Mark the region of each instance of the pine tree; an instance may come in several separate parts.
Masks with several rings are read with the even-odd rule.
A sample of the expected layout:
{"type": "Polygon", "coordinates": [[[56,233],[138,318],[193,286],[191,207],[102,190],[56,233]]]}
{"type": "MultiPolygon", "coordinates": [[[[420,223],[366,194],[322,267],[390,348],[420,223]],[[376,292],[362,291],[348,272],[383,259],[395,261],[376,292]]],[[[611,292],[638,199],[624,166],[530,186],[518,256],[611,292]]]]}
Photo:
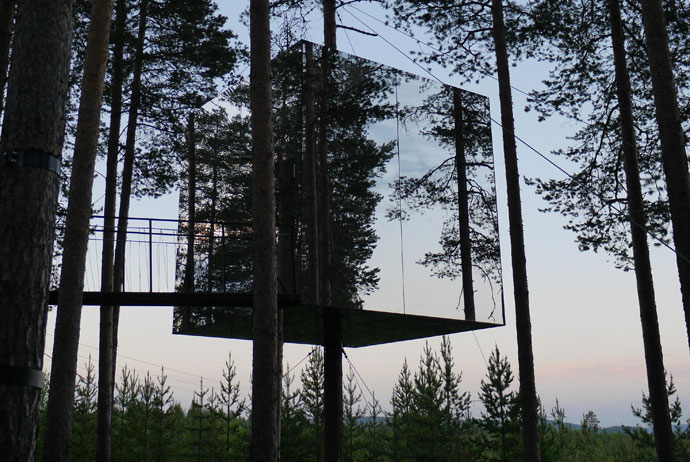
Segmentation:
{"type": "Polygon", "coordinates": [[[12,384],[0,384],[0,445],[3,449],[3,457],[10,462],[23,462],[33,459],[38,431],[40,398],[49,282],[59,181],[59,168],[65,128],[65,104],[67,100],[72,24],[72,0],[33,0],[18,3],[16,27],[12,47],[12,62],[7,85],[7,97],[3,118],[1,149],[3,158],[0,164],[0,354],[4,376],[29,376],[32,380],[19,380],[12,384]]]}
{"type": "Polygon", "coordinates": [[[219,407],[225,426],[225,453],[230,458],[231,450],[231,431],[236,424],[235,420],[239,418],[245,410],[246,405],[245,399],[240,397],[240,384],[236,379],[236,369],[230,352],[223,373],[223,378],[220,391],[217,395],[219,403],[219,407]]]}
{"type": "Polygon", "coordinates": [[[203,386],[203,376],[200,380],[199,390],[194,392],[194,394],[191,405],[187,413],[187,439],[190,443],[188,448],[189,452],[186,456],[203,460],[207,457],[209,450],[209,436],[210,424],[209,422],[210,414],[207,408],[207,400],[212,396],[209,389],[203,386]]]}
{"type": "Polygon", "coordinates": [[[514,9],[509,9],[507,21],[502,0],[495,0],[485,3],[459,0],[437,5],[417,0],[409,0],[401,2],[391,2],[399,24],[414,24],[427,27],[437,40],[435,44],[441,51],[432,53],[430,59],[441,63],[450,62],[456,72],[462,75],[492,74],[496,71],[498,83],[504,156],[506,167],[506,179],[513,277],[520,384],[520,396],[522,411],[523,443],[525,447],[524,459],[533,462],[540,462],[538,423],[538,409],[531,327],[531,318],[528,287],[520,186],[510,74],[510,69],[507,36],[515,31],[511,28],[519,18],[514,9]],[[495,70],[491,64],[495,62],[495,70]]]}
{"type": "Polygon", "coordinates": [[[274,152],[273,145],[270,44],[270,10],[268,0],[253,0],[250,4],[251,78],[250,86],[252,145],[252,167],[253,319],[252,410],[252,433],[251,456],[253,462],[273,462],[279,459],[280,427],[280,402],[282,360],[280,356],[282,337],[278,317],[277,296],[278,292],[276,246],[274,152]]]}
{"type": "Polygon", "coordinates": [[[153,400],[154,414],[154,420],[152,430],[155,441],[155,461],[167,460],[172,440],[171,434],[172,424],[170,415],[175,404],[172,390],[167,384],[167,376],[162,366],[161,372],[157,379],[157,383],[154,392],[153,400]]]}
{"type": "Polygon", "coordinates": [[[582,433],[598,433],[600,430],[600,422],[597,416],[593,411],[590,410],[584,414],[580,423],[582,433]]]}
{"type": "MultiPolygon", "coordinates": [[[[642,407],[638,408],[631,405],[632,414],[641,421],[642,426],[638,424],[634,427],[623,427],[624,432],[631,437],[637,446],[641,448],[654,448],[656,445],[654,432],[649,433],[648,429],[654,427],[651,398],[643,391],[642,398],[642,407]]],[[[684,425],[682,420],[683,414],[681,402],[677,394],[677,389],[673,380],[673,375],[665,376],[665,381],[666,391],[670,402],[669,413],[669,418],[673,426],[673,434],[678,450],[678,459],[682,460],[682,451],[688,451],[680,441],[688,439],[690,429],[684,425]]]]}
{"type": "Polygon", "coordinates": [[[310,445],[313,451],[309,459],[318,462],[323,460],[323,426],[324,422],[323,418],[324,406],[324,359],[321,347],[315,347],[312,351],[307,361],[305,368],[301,373],[301,380],[302,388],[300,393],[302,406],[306,415],[309,420],[309,425],[310,445]]]}
{"type": "Polygon", "coordinates": [[[70,181],[69,201],[64,236],[60,285],[51,370],[53,385],[48,407],[45,456],[54,461],[68,461],[72,418],[72,401],[75,381],[86,255],[88,245],[89,223],[92,212],[92,190],[96,155],[98,146],[100,117],[113,4],[112,0],[93,1],[84,62],[84,75],[82,80],[79,110],[70,181]]]}
{"type": "Polygon", "coordinates": [[[136,424],[137,420],[136,409],[140,386],[140,382],[139,377],[135,370],[131,370],[125,365],[122,369],[119,383],[115,384],[114,405],[114,419],[113,446],[115,449],[112,455],[113,461],[128,461],[132,460],[137,456],[127,449],[134,446],[137,436],[136,424]]]}
{"type": "Polygon", "coordinates": [[[0,116],[4,108],[4,99],[5,85],[7,82],[7,72],[9,67],[12,33],[13,25],[17,4],[17,0],[2,0],[0,3],[0,27],[0,116]]]}
{"type": "Polygon", "coordinates": [[[479,397],[485,409],[482,413],[482,420],[480,424],[488,433],[490,437],[488,443],[489,447],[493,446],[493,440],[498,439],[499,453],[497,459],[506,462],[510,460],[515,460],[516,455],[517,438],[519,438],[519,401],[516,393],[509,389],[514,379],[511,367],[506,357],[502,357],[497,345],[489,358],[486,380],[481,381],[479,397]]]}
{"type": "Polygon", "coordinates": [[[367,400],[367,407],[370,413],[369,417],[364,425],[364,435],[365,441],[363,445],[366,452],[366,461],[384,461],[387,457],[387,447],[384,433],[385,421],[380,404],[373,391],[372,392],[371,400],[367,400]]]}
{"type": "MultiPolygon", "coordinates": [[[[642,0],[640,3],[655,106],[655,111],[661,149],[661,158],[665,176],[672,222],[673,234],[677,255],[677,263],[689,345],[690,345],[690,264],[687,259],[690,254],[690,176],[687,155],[685,147],[687,143],[678,101],[678,96],[669,46],[669,35],[666,23],[664,6],[660,0],[642,0]]],[[[660,458],[672,461],[672,449],[662,450],[659,445],[657,449],[660,458]],[[661,451],[666,451],[663,456],[661,451]]],[[[659,409],[653,409],[657,420],[661,420],[663,412],[659,409]]],[[[655,397],[651,392],[653,401],[658,403],[655,407],[660,407],[658,401],[663,401],[663,397],[655,397]]]]}
{"type": "MultiPolygon", "coordinates": [[[[77,383],[74,392],[74,423],[72,427],[73,434],[72,438],[72,460],[79,461],[95,460],[95,452],[97,393],[97,385],[95,373],[95,367],[91,360],[90,354],[88,361],[85,365],[85,375],[78,375],[77,383]]],[[[50,454],[46,452],[44,457],[51,458],[50,454]]]]}
{"type": "Polygon", "coordinates": [[[288,363],[285,368],[288,372],[283,377],[281,421],[281,460],[288,462],[299,462],[308,459],[311,454],[309,447],[309,437],[308,433],[310,424],[306,415],[301,397],[301,388],[293,389],[294,375],[289,372],[291,370],[288,363]]]}
{"type": "Polygon", "coordinates": [[[364,415],[364,411],[359,405],[362,399],[362,395],[356,380],[352,367],[350,367],[344,383],[343,403],[344,413],[344,460],[351,462],[355,460],[355,442],[361,434],[361,427],[360,420],[364,415]]]}
{"type": "Polygon", "coordinates": [[[413,376],[414,390],[414,398],[413,402],[414,410],[414,424],[416,428],[409,439],[409,443],[419,460],[436,460],[443,451],[442,446],[444,442],[439,440],[437,432],[441,430],[442,418],[442,411],[444,399],[443,381],[441,374],[439,359],[426,341],[420,360],[418,369],[413,376]]]}

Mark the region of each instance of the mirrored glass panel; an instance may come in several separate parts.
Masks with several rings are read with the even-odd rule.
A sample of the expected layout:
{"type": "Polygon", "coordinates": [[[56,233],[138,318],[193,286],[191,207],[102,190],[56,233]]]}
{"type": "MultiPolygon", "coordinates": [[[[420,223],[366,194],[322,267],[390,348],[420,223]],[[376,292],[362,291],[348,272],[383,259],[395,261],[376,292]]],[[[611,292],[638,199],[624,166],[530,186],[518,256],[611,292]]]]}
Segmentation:
{"type": "MultiPolygon", "coordinates": [[[[327,76],[323,71],[320,46],[303,41],[273,61],[273,82],[279,284],[282,305],[324,306],[471,321],[479,323],[503,324],[503,295],[493,159],[488,98],[340,52],[330,57],[327,76]]],[[[175,310],[174,330],[179,333],[228,336],[228,324],[239,313],[247,314],[250,304],[237,301],[251,292],[251,241],[250,198],[251,154],[247,110],[226,110],[200,116],[196,124],[216,124],[215,130],[199,130],[187,160],[188,180],[180,198],[180,235],[177,271],[178,292],[228,294],[234,307],[180,307],[175,310]]],[[[237,88],[230,97],[237,108],[247,104],[247,88],[237,88]]]]}

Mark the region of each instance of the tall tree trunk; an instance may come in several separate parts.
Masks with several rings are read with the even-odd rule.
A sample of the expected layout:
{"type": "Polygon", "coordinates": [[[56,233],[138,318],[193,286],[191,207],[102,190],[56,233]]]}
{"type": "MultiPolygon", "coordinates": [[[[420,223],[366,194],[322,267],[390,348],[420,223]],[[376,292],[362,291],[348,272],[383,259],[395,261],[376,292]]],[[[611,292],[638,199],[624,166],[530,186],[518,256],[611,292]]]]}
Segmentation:
{"type": "Polygon", "coordinates": [[[189,114],[187,128],[187,133],[188,173],[188,188],[187,209],[188,219],[187,242],[187,251],[185,272],[184,285],[184,292],[189,293],[194,292],[195,269],[194,258],[195,227],[196,217],[195,209],[196,197],[196,146],[195,115],[194,110],[189,114]]]}
{"type": "Polygon", "coordinates": [[[520,179],[518,165],[508,56],[506,42],[502,0],[492,0],[491,6],[493,22],[493,34],[496,56],[504,154],[506,167],[506,178],[513,276],[519,368],[520,390],[520,399],[522,410],[522,419],[524,451],[524,460],[531,462],[541,461],[538,426],[538,403],[535,379],[529,301],[529,297],[520,192],[520,179]]]}
{"type": "Polygon", "coordinates": [[[633,255],[642,328],[648,383],[652,412],[653,427],[658,461],[675,462],[674,437],[669,412],[662,348],[659,330],[651,265],[646,232],[646,219],[640,179],[637,148],[634,125],[631,90],[627,66],[624,39],[624,30],[620,10],[619,0],[608,0],[620,118],[621,137],[624,159],[633,255]]]}
{"type": "MultiPolygon", "coordinates": [[[[195,112],[191,111],[188,117],[187,130],[188,184],[187,205],[187,213],[188,217],[187,230],[187,248],[183,286],[184,293],[193,293],[195,289],[195,232],[196,216],[195,212],[196,192],[196,143],[195,120],[195,112]]],[[[191,320],[191,307],[183,307],[183,329],[189,329],[191,320]]]]}
{"type": "MultiPolygon", "coordinates": [[[[115,237],[116,230],[115,223],[117,192],[117,173],[120,141],[120,133],[122,110],[122,98],[124,75],[123,55],[124,51],[124,35],[127,19],[127,0],[117,0],[115,23],[111,41],[113,45],[111,92],[111,109],[109,133],[107,151],[105,191],[104,222],[101,285],[101,292],[106,293],[113,292],[115,237]]],[[[109,318],[112,324],[112,307],[101,306],[101,319],[109,318]]]]}
{"type": "Polygon", "coordinates": [[[305,46],[306,63],[305,72],[305,80],[303,93],[305,112],[305,152],[303,168],[304,176],[305,199],[307,206],[307,237],[308,259],[307,290],[306,299],[309,304],[317,304],[319,299],[318,283],[319,279],[319,254],[318,237],[319,231],[318,220],[316,150],[316,93],[315,89],[317,80],[313,49],[313,45],[306,41],[305,46]]]}
{"type": "Polygon", "coordinates": [[[212,192],[211,199],[210,222],[208,264],[209,268],[207,277],[208,291],[213,293],[213,282],[214,264],[213,257],[214,253],[215,237],[216,210],[217,196],[217,174],[218,166],[215,160],[212,169],[212,192]]]}
{"type": "Polygon", "coordinates": [[[25,462],[34,459],[39,420],[39,404],[44,350],[49,281],[54,236],[55,216],[59,183],[59,166],[64,135],[72,26],[72,0],[25,0],[18,6],[15,37],[13,44],[13,62],[9,76],[0,165],[0,444],[3,460],[10,462],[25,462]]]}
{"type": "MultiPolygon", "coordinates": [[[[111,38],[113,45],[110,124],[107,150],[105,192],[103,243],[101,273],[101,293],[113,293],[114,287],[115,220],[117,192],[118,163],[120,143],[120,133],[122,110],[122,99],[124,76],[124,42],[128,11],[127,0],[117,0],[114,29],[111,38]]],[[[109,349],[112,344],[112,337],[113,307],[105,305],[100,307],[100,344],[109,349]]],[[[108,399],[112,403],[112,398],[105,397],[105,389],[103,394],[98,395],[99,417],[102,426],[106,427],[105,416],[108,399]]],[[[99,386],[110,388],[112,396],[114,378],[109,381],[104,377],[106,364],[103,370],[99,367],[99,386]]],[[[105,352],[99,351],[99,358],[105,357],[105,352]]],[[[101,445],[105,446],[106,442],[101,436],[101,445]]],[[[102,451],[109,454],[110,450],[104,447],[102,451]]]]}
{"type": "Polygon", "coordinates": [[[253,355],[251,461],[256,462],[270,462],[278,460],[280,435],[279,420],[280,367],[278,363],[279,337],[277,295],[277,266],[276,245],[274,155],[273,149],[271,79],[269,0],[250,0],[251,67],[250,96],[253,154],[252,181],[253,255],[253,355]]]}
{"type": "Polygon", "coordinates": [[[17,0],[0,0],[0,114],[2,114],[4,106],[4,91],[7,80],[7,73],[9,66],[9,61],[13,22],[16,11],[17,0]]]}
{"type": "MultiPolygon", "coordinates": [[[[132,177],[134,161],[137,121],[141,92],[141,77],[143,65],[143,53],[146,32],[148,0],[142,0],[140,4],[138,38],[134,66],[132,88],[128,122],[118,220],[113,279],[113,292],[121,292],[124,280],[125,251],[132,177]]],[[[108,462],[111,458],[112,410],[117,348],[117,328],[119,320],[119,306],[106,307],[101,313],[99,355],[98,419],[97,420],[97,461],[108,462]]]]}
{"type": "MultiPolygon", "coordinates": [[[[318,162],[319,173],[317,178],[319,201],[318,205],[320,250],[319,251],[319,279],[320,305],[328,305],[332,303],[331,296],[331,227],[330,182],[328,176],[328,143],[330,119],[329,94],[331,83],[331,67],[337,51],[336,42],[336,0],[323,0],[324,26],[324,47],[322,53],[321,97],[320,101],[321,111],[318,162]]],[[[342,384],[342,325],[339,312],[335,310],[326,310],[324,316],[324,460],[331,462],[341,462],[343,455],[343,413],[342,384]]]]}
{"type": "Polygon", "coordinates": [[[277,174],[278,178],[278,198],[277,202],[278,214],[278,271],[279,293],[290,294],[295,294],[295,261],[294,256],[295,216],[294,209],[295,187],[294,169],[295,163],[293,155],[289,153],[278,154],[277,174]]]}
{"type": "Polygon", "coordinates": [[[84,71],[74,151],[64,240],[60,286],[52,359],[45,439],[44,461],[70,461],[70,452],[74,394],[86,256],[88,245],[93,179],[99,135],[99,126],[109,42],[110,26],[113,8],[113,0],[95,0],[92,5],[87,45],[85,53],[84,71]]]}
{"type": "Polygon", "coordinates": [[[678,270],[689,345],[690,347],[690,180],[688,168],[688,160],[685,150],[685,138],[681,120],[670,54],[663,6],[660,0],[642,0],[642,16],[645,33],[648,59],[650,66],[654,99],[656,108],[656,116],[661,144],[661,156],[667,184],[678,270]]]}
{"type": "Polygon", "coordinates": [[[462,283],[464,298],[465,320],[475,321],[474,293],[472,271],[472,253],[470,233],[470,225],[468,199],[467,166],[465,151],[464,134],[463,108],[460,90],[454,88],[453,92],[455,151],[455,159],[458,188],[458,204],[459,236],[461,256],[462,283]]]}

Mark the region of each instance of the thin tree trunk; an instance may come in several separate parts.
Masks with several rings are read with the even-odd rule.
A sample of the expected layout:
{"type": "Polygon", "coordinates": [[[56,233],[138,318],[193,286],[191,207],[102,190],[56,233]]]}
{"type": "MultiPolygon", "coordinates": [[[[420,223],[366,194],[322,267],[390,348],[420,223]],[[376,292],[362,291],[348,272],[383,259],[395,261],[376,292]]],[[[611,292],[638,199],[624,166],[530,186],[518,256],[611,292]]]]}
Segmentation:
{"type": "MultiPolygon", "coordinates": [[[[117,194],[117,175],[120,141],[120,133],[122,110],[122,98],[124,75],[123,55],[124,51],[124,34],[127,18],[127,0],[117,0],[114,29],[111,38],[113,45],[111,92],[111,105],[110,124],[107,150],[105,192],[103,241],[101,283],[101,293],[112,293],[114,284],[115,219],[117,194]]],[[[101,329],[112,331],[112,313],[113,307],[101,306],[101,329]]]]}
{"type": "Polygon", "coordinates": [[[188,186],[187,209],[188,219],[187,242],[187,252],[184,283],[184,290],[188,293],[194,292],[195,267],[194,260],[195,227],[196,219],[195,209],[196,195],[196,142],[195,119],[195,114],[193,111],[189,114],[187,128],[187,140],[188,144],[187,148],[188,158],[188,186]]]}
{"type": "Polygon", "coordinates": [[[529,301],[529,297],[520,192],[520,179],[518,165],[508,56],[506,42],[502,0],[492,0],[493,35],[495,44],[504,153],[506,168],[506,179],[514,290],[520,385],[520,399],[522,411],[522,419],[524,451],[524,460],[531,462],[541,461],[538,426],[538,403],[535,379],[529,301]]]}
{"type": "MultiPolygon", "coordinates": [[[[148,0],[142,0],[140,4],[138,37],[137,41],[127,133],[118,219],[113,281],[113,292],[121,292],[124,279],[124,265],[126,240],[134,158],[137,121],[141,92],[141,77],[143,65],[143,52],[146,29],[148,0]]],[[[112,411],[117,349],[117,329],[119,318],[119,306],[113,306],[105,316],[101,318],[99,352],[99,379],[98,402],[97,437],[97,461],[102,462],[108,462],[111,458],[112,411]]]]}
{"type": "MultiPolygon", "coordinates": [[[[187,128],[188,180],[187,209],[188,218],[187,227],[187,249],[183,287],[184,293],[193,293],[195,289],[195,231],[196,217],[195,213],[196,191],[196,144],[195,121],[195,112],[193,111],[189,114],[187,128]]],[[[183,330],[189,329],[191,321],[191,307],[184,306],[183,311],[183,330]]]]}
{"type": "Polygon", "coordinates": [[[88,245],[93,179],[99,135],[99,126],[109,42],[110,26],[113,8],[113,0],[95,0],[92,5],[87,45],[85,53],[84,72],[73,159],[64,242],[59,296],[52,357],[50,391],[47,408],[44,461],[69,461],[70,453],[74,394],[86,256],[88,245]]]}
{"type": "Polygon", "coordinates": [[[459,235],[461,258],[462,282],[464,301],[465,320],[475,321],[475,309],[472,270],[472,251],[470,233],[470,225],[468,199],[467,176],[467,167],[464,138],[463,106],[459,89],[453,89],[455,144],[455,158],[458,188],[458,205],[459,235]]]}
{"type": "Polygon", "coordinates": [[[648,59],[650,66],[654,99],[656,108],[656,116],[661,146],[661,157],[666,179],[672,222],[673,234],[688,340],[690,347],[690,180],[688,168],[688,160],[685,150],[685,138],[681,120],[670,54],[663,6],[660,0],[642,0],[642,17],[645,33],[648,59]]]}
{"type": "Polygon", "coordinates": [[[217,165],[214,160],[214,164],[212,168],[212,193],[211,200],[210,223],[209,245],[208,262],[209,269],[207,277],[208,289],[209,292],[213,292],[213,282],[214,264],[213,257],[214,253],[215,237],[216,208],[217,198],[217,165]]]}
{"type": "Polygon", "coordinates": [[[256,462],[270,462],[279,460],[280,431],[278,423],[280,403],[278,399],[281,384],[280,369],[278,362],[279,339],[277,293],[277,262],[275,234],[276,230],[275,215],[276,211],[272,119],[269,0],[251,0],[250,6],[251,66],[250,97],[253,152],[252,184],[253,252],[253,325],[252,416],[251,461],[256,462]]]}
{"type": "Polygon", "coordinates": [[[124,74],[123,56],[124,50],[124,34],[127,18],[127,0],[117,0],[115,25],[112,36],[113,47],[111,93],[111,108],[107,155],[106,187],[105,191],[103,249],[102,262],[101,291],[108,293],[113,291],[113,279],[115,236],[115,220],[117,192],[117,171],[120,141],[120,133],[122,109],[122,98],[124,74]]]}
{"type": "Polygon", "coordinates": [[[654,435],[658,461],[675,462],[674,437],[669,412],[662,348],[659,330],[651,265],[646,230],[646,219],[639,172],[637,144],[636,144],[632,104],[632,99],[624,41],[624,30],[620,10],[619,0],[608,0],[611,28],[611,33],[619,105],[621,136],[623,149],[633,254],[644,345],[648,384],[651,404],[654,435]]]}
{"type": "Polygon", "coordinates": [[[278,199],[277,203],[278,211],[278,271],[279,293],[290,294],[295,294],[294,247],[294,240],[295,232],[294,228],[295,216],[293,202],[295,197],[294,158],[290,153],[286,155],[278,155],[277,173],[278,177],[278,199]]]}
{"type": "Polygon", "coordinates": [[[3,461],[24,462],[34,459],[39,420],[39,406],[45,338],[49,280],[53,247],[56,208],[59,185],[59,165],[64,135],[72,26],[72,0],[23,0],[18,8],[13,51],[13,62],[9,77],[0,165],[0,445],[3,461]]]}
{"type": "Polygon", "coordinates": [[[307,303],[317,305],[319,298],[319,251],[318,238],[319,234],[318,217],[317,192],[316,143],[316,96],[315,87],[317,78],[312,44],[306,41],[305,46],[306,61],[304,91],[305,121],[305,131],[304,184],[307,207],[307,240],[308,256],[307,303]]]}
{"type": "Polygon", "coordinates": [[[13,23],[16,11],[17,0],[0,0],[0,114],[2,114],[4,106],[4,91],[7,80],[7,73],[9,66],[10,49],[13,23]]]}
{"type": "MultiPolygon", "coordinates": [[[[331,305],[331,227],[330,182],[328,176],[328,143],[330,118],[329,91],[331,84],[331,68],[336,52],[336,0],[323,0],[324,24],[324,47],[322,53],[321,110],[318,166],[319,170],[317,179],[318,189],[319,239],[320,243],[319,258],[320,305],[331,305]]],[[[325,310],[324,319],[324,460],[331,462],[341,462],[343,457],[343,410],[342,387],[342,325],[339,312],[335,310],[325,310]]]]}

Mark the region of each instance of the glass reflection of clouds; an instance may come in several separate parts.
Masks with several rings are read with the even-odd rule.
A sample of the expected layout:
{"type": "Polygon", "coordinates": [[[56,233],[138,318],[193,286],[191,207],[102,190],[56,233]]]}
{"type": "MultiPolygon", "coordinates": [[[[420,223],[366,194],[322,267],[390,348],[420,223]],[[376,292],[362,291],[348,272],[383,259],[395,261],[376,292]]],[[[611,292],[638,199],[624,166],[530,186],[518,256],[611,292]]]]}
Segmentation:
{"type": "MultiPolygon", "coordinates": [[[[492,145],[487,98],[344,53],[335,54],[330,97],[328,167],[333,218],[333,306],[356,308],[503,324],[504,317],[492,145]],[[467,205],[461,208],[458,179],[466,175],[467,205]],[[471,278],[463,277],[462,266],[471,267],[471,278]],[[471,292],[474,300],[468,311],[467,294],[471,292]],[[399,222],[402,214],[402,242],[399,222]],[[468,216],[458,213],[466,208],[468,216]]],[[[283,225],[278,240],[289,245],[279,249],[279,264],[293,268],[289,276],[292,288],[280,289],[302,298],[309,288],[308,215],[305,155],[310,136],[317,140],[318,123],[311,132],[306,125],[305,89],[311,84],[318,95],[318,76],[306,74],[306,47],[313,46],[315,66],[320,60],[320,47],[302,42],[274,61],[274,136],[276,145],[278,190],[278,223],[283,225]],[[286,261],[286,248],[292,254],[286,261]]],[[[244,253],[231,257],[216,249],[214,262],[232,261],[242,281],[224,283],[220,291],[251,287],[249,241],[244,241],[244,253]]],[[[197,271],[204,272],[205,257],[197,255],[197,271]]],[[[178,263],[178,279],[184,272],[184,250],[178,263]]],[[[222,268],[223,280],[232,281],[231,269],[222,268]]],[[[212,316],[198,316],[198,323],[214,323],[212,316]]],[[[311,109],[320,117],[317,97],[311,109]]]]}

